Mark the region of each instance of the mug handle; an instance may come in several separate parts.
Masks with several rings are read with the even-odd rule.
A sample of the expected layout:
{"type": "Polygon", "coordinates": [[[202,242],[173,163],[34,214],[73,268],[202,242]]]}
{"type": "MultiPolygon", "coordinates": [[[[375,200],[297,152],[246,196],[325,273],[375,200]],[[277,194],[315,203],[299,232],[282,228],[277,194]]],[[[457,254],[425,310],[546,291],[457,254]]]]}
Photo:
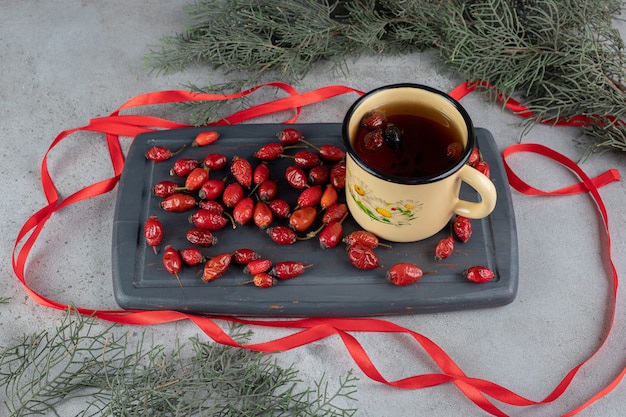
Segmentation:
{"type": "Polygon", "coordinates": [[[492,181],[482,173],[468,165],[464,165],[459,172],[459,178],[471,187],[481,196],[481,202],[472,202],[459,199],[453,209],[453,213],[472,219],[478,219],[486,217],[492,212],[495,207],[497,198],[497,193],[494,185],[492,181]]]}

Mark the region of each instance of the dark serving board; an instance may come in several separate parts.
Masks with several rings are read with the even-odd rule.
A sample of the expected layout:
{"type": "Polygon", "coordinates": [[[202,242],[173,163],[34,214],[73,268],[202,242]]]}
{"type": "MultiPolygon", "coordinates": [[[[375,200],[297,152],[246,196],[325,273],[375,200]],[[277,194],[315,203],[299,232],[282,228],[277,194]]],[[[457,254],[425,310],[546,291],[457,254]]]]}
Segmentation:
{"type": "MultiPolygon", "coordinates": [[[[192,245],[185,240],[185,232],[193,226],[187,220],[191,212],[167,213],[158,206],[160,199],[151,194],[151,187],[158,181],[173,178],[168,174],[174,160],[158,163],[147,161],[143,155],[150,146],[160,145],[175,149],[190,143],[199,132],[208,128],[191,128],[143,134],[136,138],[129,152],[119,186],[114,222],[112,251],[113,285],[116,301],[123,309],[167,309],[206,314],[277,317],[370,316],[422,313],[500,306],[512,302],[517,293],[518,279],[517,235],[511,197],[501,159],[489,130],[477,129],[479,148],[491,168],[491,176],[499,193],[496,208],[488,218],[473,221],[473,235],[467,243],[457,243],[451,258],[438,262],[434,260],[434,247],[438,240],[448,235],[447,228],[430,238],[416,243],[393,243],[391,248],[376,248],[382,267],[372,271],[358,270],[349,263],[344,245],[325,250],[320,249],[316,238],[286,246],[273,243],[268,235],[250,223],[234,230],[229,226],[214,233],[220,241],[215,247],[201,249],[207,257],[244,247],[252,248],[271,261],[295,260],[314,265],[300,277],[263,289],[241,283],[251,278],[237,265],[232,265],[224,276],[210,283],[200,280],[202,267],[185,267],[180,275],[183,287],[163,268],[161,257],[164,245],[171,244],[176,250],[192,245]],[[415,262],[425,271],[437,271],[424,276],[415,286],[396,287],[385,280],[386,269],[396,262],[415,262]],[[165,236],[158,255],[144,242],[143,225],[148,216],[156,214],[165,226],[165,236]],[[462,275],[463,270],[472,265],[486,265],[497,273],[493,281],[483,284],[468,283],[462,275]]],[[[262,144],[276,140],[276,134],[286,125],[262,124],[210,127],[220,132],[220,139],[209,147],[187,148],[177,156],[201,159],[210,151],[247,157],[255,164],[251,154],[262,144]]],[[[333,143],[341,146],[340,124],[300,124],[295,126],[314,144],[333,143]]],[[[287,186],[282,176],[290,158],[282,158],[271,163],[272,176],[280,183],[280,197],[292,202],[298,194],[287,186]]],[[[463,186],[462,197],[475,200],[477,196],[473,189],[463,186]]],[[[345,234],[358,228],[349,216],[344,223],[345,234]]],[[[212,173],[213,178],[225,178],[225,171],[212,173]]]]}

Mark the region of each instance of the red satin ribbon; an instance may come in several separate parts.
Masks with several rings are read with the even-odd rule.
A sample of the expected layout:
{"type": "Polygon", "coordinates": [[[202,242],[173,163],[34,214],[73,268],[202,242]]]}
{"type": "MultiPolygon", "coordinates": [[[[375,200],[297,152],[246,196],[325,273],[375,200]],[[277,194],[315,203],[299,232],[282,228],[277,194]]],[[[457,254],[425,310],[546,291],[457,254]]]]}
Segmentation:
{"type": "MultiPolygon", "coordinates": [[[[185,320],[191,320],[211,339],[220,344],[263,352],[287,351],[335,335],[340,338],[357,366],[371,379],[398,388],[417,389],[452,383],[474,404],[494,416],[508,415],[492,403],[492,399],[513,406],[531,406],[555,401],[564,393],[581,367],[593,357],[595,353],[572,369],[548,396],[539,401],[530,400],[490,381],[467,376],[448,354],[428,337],[389,321],[373,318],[306,318],[298,320],[252,320],[230,317],[208,317],[172,311],[114,310],[96,310],[70,306],[45,297],[32,290],[26,282],[25,267],[30,253],[43,227],[54,213],[72,204],[111,191],[118,182],[124,165],[124,159],[119,140],[120,136],[134,136],[159,129],[173,129],[189,126],[168,120],[144,115],[120,115],[121,111],[137,107],[188,101],[237,99],[248,95],[262,88],[271,87],[284,91],[288,96],[247,108],[214,123],[215,125],[233,124],[270,114],[295,110],[295,115],[285,121],[295,123],[303,106],[348,93],[363,95],[361,91],[337,85],[300,93],[288,84],[278,82],[261,85],[236,94],[197,94],[179,90],[155,92],[134,97],[108,116],[93,119],[85,126],[61,132],[52,143],[43,158],[41,169],[42,185],[48,204],[30,217],[22,227],[16,239],[12,256],[12,263],[15,274],[31,298],[41,305],[62,310],[70,309],[111,322],[139,325],[149,325],[185,320]],[[77,131],[90,131],[103,133],[107,140],[114,176],[87,186],[64,198],[60,198],[47,167],[48,154],[59,142],[77,131]],[[441,372],[416,375],[393,381],[387,380],[378,369],[353,333],[406,333],[427,353],[441,372]],[[229,336],[215,321],[227,321],[259,326],[295,329],[295,333],[281,338],[260,343],[241,345],[229,336]]],[[[597,189],[619,178],[619,171],[610,170],[594,178],[589,178],[573,161],[544,146],[533,144],[512,145],[503,152],[504,164],[511,186],[522,193],[530,195],[564,195],[589,192],[596,203],[605,225],[609,260],[613,275],[613,298],[617,295],[618,277],[610,255],[610,241],[607,211],[597,189]],[[546,156],[570,169],[579,176],[581,182],[550,192],[541,191],[527,184],[513,173],[506,161],[507,156],[518,152],[533,152],[546,156]]],[[[578,407],[563,416],[573,416],[618,386],[626,371],[626,367],[614,380],[578,407]]],[[[458,100],[478,87],[489,85],[483,82],[463,83],[449,94],[458,100]]],[[[533,117],[532,113],[519,103],[501,98],[510,110],[523,117],[533,117]]],[[[551,124],[579,125],[590,122],[585,116],[565,121],[552,119],[551,124]]],[[[596,353],[605,345],[605,338],[596,353]]]]}

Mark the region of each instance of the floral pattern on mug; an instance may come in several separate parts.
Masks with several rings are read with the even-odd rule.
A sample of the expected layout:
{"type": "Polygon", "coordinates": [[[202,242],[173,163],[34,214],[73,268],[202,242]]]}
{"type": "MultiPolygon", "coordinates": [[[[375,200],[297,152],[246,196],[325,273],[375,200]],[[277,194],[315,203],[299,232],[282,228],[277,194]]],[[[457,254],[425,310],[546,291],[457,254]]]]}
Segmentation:
{"type": "Polygon", "coordinates": [[[394,202],[388,202],[374,195],[370,190],[367,185],[358,183],[352,178],[351,184],[349,191],[352,198],[358,207],[372,219],[380,222],[397,226],[409,225],[412,220],[417,219],[417,214],[421,209],[423,204],[412,200],[401,200],[394,202]]]}

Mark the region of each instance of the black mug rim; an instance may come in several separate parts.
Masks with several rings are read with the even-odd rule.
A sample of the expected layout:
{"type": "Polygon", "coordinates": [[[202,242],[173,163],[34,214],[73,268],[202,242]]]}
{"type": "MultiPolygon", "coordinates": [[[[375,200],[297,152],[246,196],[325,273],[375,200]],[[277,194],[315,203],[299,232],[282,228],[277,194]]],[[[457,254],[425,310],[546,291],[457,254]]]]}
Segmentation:
{"type": "Polygon", "coordinates": [[[345,147],[347,152],[357,165],[370,174],[382,180],[400,184],[414,185],[432,183],[447,178],[462,168],[467,162],[475,145],[476,138],[473,123],[468,113],[459,102],[444,92],[435,88],[426,85],[414,83],[399,83],[379,87],[368,92],[357,99],[349,108],[344,118],[342,125],[342,135],[345,147]],[[464,120],[467,130],[467,142],[462,155],[456,163],[451,166],[445,171],[427,176],[415,177],[404,177],[387,174],[369,166],[363,161],[355,151],[349,136],[349,122],[356,109],[368,98],[384,90],[394,89],[395,88],[412,88],[424,90],[438,95],[447,100],[460,113],[464,120]]]}

